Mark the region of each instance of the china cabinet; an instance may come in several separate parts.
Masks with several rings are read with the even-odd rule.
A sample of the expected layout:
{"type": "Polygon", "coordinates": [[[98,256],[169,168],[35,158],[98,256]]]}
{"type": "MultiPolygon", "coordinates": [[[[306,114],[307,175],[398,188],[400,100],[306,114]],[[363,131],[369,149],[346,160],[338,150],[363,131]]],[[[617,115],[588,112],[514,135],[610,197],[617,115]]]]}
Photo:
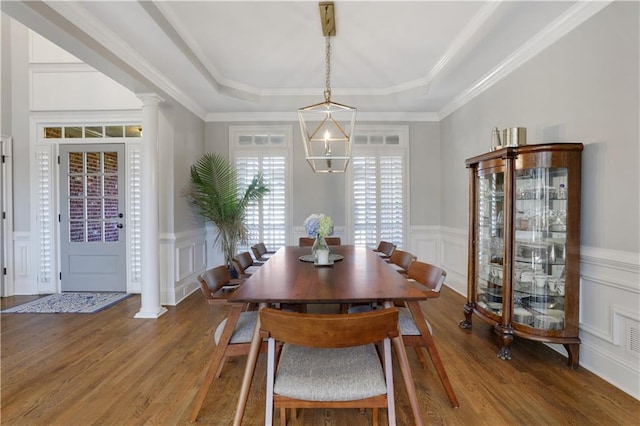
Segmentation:
{"type": "Polygon", "coordinates": [[[469,219],[468,295],[464,310],[465,319],[459,324],[463,328],[471,328],[473,315],[492,325],[502,344],[497,355],[504,360],[511,359],[510,347],[515,336],[542,342],[563,344],[568,353],[568,364],[575,368],[579,362],[579,270],[580,248],[581,162],[583,145],[579,143],[559,143],[507,147],[468,159],[470,212],[469,219]]]}

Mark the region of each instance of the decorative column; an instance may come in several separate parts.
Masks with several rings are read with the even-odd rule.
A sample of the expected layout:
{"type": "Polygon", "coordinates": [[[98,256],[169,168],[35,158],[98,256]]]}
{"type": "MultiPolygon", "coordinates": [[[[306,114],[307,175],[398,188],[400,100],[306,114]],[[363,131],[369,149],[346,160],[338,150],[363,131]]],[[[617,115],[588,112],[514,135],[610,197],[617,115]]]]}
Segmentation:
{"type": "Polygon", "coordinates": [[[157,167],[159,158],[158,145],[159,110],[158,105],[164,100],[157,95],[152,93],[136,94],[142,101],[142,138],[141,171],[141,261],[141,310],[135,314],[135,318],[157,318],[168,310],[160,304],[159,253],[159,198],[158,171],[157,167]]]}

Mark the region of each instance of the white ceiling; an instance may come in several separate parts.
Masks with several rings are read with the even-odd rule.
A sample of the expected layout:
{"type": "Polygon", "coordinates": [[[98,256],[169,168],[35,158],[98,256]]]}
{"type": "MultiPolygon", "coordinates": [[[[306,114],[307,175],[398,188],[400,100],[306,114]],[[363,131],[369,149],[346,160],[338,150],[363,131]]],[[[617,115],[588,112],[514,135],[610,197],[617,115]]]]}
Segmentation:
{"type": "MultiPolygon", "coordinates": [[[[253,113],[257,117],[286,117],[301,107],[322,101],[325,81],[325,40],[322,34],[318,1],[153,1],[61,1],[57,2],[2,2],[2,9],[81,59],[135,91],[156,91],[173,98],[205,120],[231,119],[253,113]]],[[[331,38],[331,78],[332,100],[357,107],[359,117],[399,119],[437,119],[444,116],[516,68],[605,6],[609,2],[553,1],[338,1],[334,2],[337,35],[331,38]]]]}

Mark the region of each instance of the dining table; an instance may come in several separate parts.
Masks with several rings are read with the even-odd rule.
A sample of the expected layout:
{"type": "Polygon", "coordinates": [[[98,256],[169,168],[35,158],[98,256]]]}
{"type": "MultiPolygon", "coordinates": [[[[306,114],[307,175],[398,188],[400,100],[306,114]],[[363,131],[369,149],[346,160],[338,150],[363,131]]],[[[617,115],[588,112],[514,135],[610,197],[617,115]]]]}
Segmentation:
{"type": "MultiPolygon", "coordinates": [[[[237,313],[229,317],[225,327],[228,340],[231,335],[235,324],[231,317],[237,321],[240,307],[256,303],[260,309],[267,306],[284,305],[339,304],[343,306],[374,303],[387,307],[400,303],[408,307],[419,329],[425,338],[426,347],[453,406],[458,405],[427,326],[419,302],[428,298],[404,276],[395,270],[371,249],[364,246],[344,245],[330,247],[329,263],[320,265],[315,262],[310,247],[283,246],[263,265],[226,299],[237,313]]],[[[262,341],[259,320],[254,329],[235,414],[234,425],[241,425],[262,341]]],[[[416,425],[422,425],[423,421],[412,374],[402,337],[393,338],[394,349],[416,425]]],[[[198,395],[193,418],[197,416],[213,376],[205,380],[198,395]]],[[[217,369],[216,361],[216,354],[209,371],[217,369]]]]}

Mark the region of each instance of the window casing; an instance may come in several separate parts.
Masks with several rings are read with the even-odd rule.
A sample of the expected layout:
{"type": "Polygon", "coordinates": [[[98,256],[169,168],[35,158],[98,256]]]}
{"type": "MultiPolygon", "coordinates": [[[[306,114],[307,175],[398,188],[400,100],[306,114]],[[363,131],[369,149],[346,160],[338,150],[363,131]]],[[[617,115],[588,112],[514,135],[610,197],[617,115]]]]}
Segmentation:
{"type": "Polygon", "coordinates": [[[347,193],[351,195],[348,205],[349,231],[354,244],[376,247],[380,240],[391,241],[399,247],[406,245],[409,206],[408,201],[408,128],[400,126],[394,128],[371,126],[356,127],[351,164],[348,170],[347,193]]]}
{"type": "Polygon", "coordinates": [[[250,205],[247,210],[245,219],[249,230],[249,236],[247,244],[238,246],[238,251],[250,251],[250,246],[262,241],[269,250],[276,250],[287,243],[290,220],[290,206],[291,200],[290,191],[291,185],[289,160],[292,156],[291,151],[292,130],[289,126],[230,127],[230,151],[232,160],[236,166],[241,188],[246,188],[257,173],[262,173],[264,177],[264,182],[269,189],[261,201],[250,205]]]}

